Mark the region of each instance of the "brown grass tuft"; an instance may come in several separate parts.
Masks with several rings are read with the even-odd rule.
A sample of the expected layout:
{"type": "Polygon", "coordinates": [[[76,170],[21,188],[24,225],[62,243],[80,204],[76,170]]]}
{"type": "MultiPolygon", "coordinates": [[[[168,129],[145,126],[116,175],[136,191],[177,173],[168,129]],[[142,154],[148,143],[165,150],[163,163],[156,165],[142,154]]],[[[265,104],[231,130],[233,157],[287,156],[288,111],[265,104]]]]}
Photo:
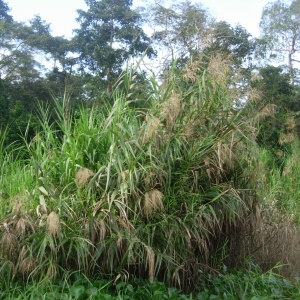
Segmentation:
{"type": "Polygon", "coordinates": [[[23,246],[19,254],[18,260],[16,266],[17,271],[25,277],[25,276],[29,276],[37,267],[37,263],[35,259],[30,255],[30,252],[26,246],[23,246]]]}
{"type": "Polygon", "coordinates": [[[193,83],[194,83],[198,80],[201,69],[200,67],[202,63],[202,60],[200,59],[198,60],[191,60],[187,63],[185,65],[183,71],[183,76],[184,80],[189,81],[190,81],[193,83]]]}
{"type": "Polygon", "coordinates": [[[147,217],[149,217],[153,212],[158,211],[162,211],[164,208],[162,200],[163,199],[163,195],[160,191],[156,189],[153,189],[145,193],[144,198],[144,212],[147,217]]]}
{"type": "Polygon", "coordinates": [[[81,167],[77,172],[75,178],[75,179],[77,186],[85,186],[83,185],[87,184],[91,177],[93,177],[95,175],[92,171],[87,168],[81,167]]]}
{"type": "Polygon", "coordinates": [[[214,57],[210,60],[208,67],[208,72],[210,76],[214,79],[214,82],[222,86],[228,82],[228,75],[230,72],[230,67],[232,63],[232,59],[229,55],[225,55],[222,53],[216,53],[214,57]]]}
{"type": "Polygon", "coordinates": [[[296,126],[297,128],[296,122],[294,117],[291,116],[287,118],[286,123],[286,130],[290,131],[295,130],[296,126]]]}
{"type": "Polygon", "coordinates": [[[264,106],[259,112],[256,117],[257,118],[255,119],[262,120],[268,117],[274,116],[276,112],[277,105],[273,104],[268,104],[264,106]]]}
{"type": "Polygon", "coordinates": [[[125,170],[120,173],[121,181],[122,182],[126,182],[127,179],[129,174],[129,170],[125,170]]]}
{"type": "Polygon", "coordinates": [[[33,223],[26,217],[22,216],[16,221],[15,225],[15,229],[18,234],[24,235],[29,229],[33,232],[34,232],[34,227],[33,223]]]}
{"type": "Polygon", "coordinates": [[[166,123],[168,127],[172,127],[176,120],[180,114],[182,108],[181,103],[181,101],[178,94],[172,93],[172,94],[168,100],[162,104],[162,108],[160,116],[163,120],[166,120],[166,123]]]}
{"type": "Polygon", "coordinates": [[[201,122],[198,117],[195,121],[195,119],[191,119],[187,120],[183,126],[183,134],[187,139],[196,138],[200,138],[200,132],[198,128],[201,123],[201,122]]]}
{"type": "Polygon", "coordinates": [[[57,277],[58,273],[57,266],[53,263],[51,262],[48,267],[46,274],[46,278],[51,279],[55,279],[57,277]]]}
{"type": "Polygon", "coordinates": [[[290,132],[286,133],[284,133],[280,135],[279,140],[279,144],[281,145],[285,144],[289,144],[295,141],[295,137],[294,133],[290,132]]]}
{"type": "Polygon", "coordinates": [[[7,230],[5,230],[2,235],[0,242],[0,248],[2,253],[3,251],[3,254],[11,258],[15,256],[18,250],[19,244],[17,238],[17,236],[13,233],[12,233],[7,230]]]}
{"type": "Polygon", "coordinates": [[[13,204],[12,211],[13,214],[17,214],[21,213],[23,207],[23,203],[19,201],[17,202],[16,202],[13,204]]]}
{"type": "Polygon", "coordinates": [[[155,177],[155,173],[151,172],[148,172],[145,177],[144,179],[144,183],[146,187],[147,188],[148,188],[154,184],[155,177]]]}
{"type": "Polygon", "coordinates": [[[295,134],[294,134],[296,127],[296,122],[294,118],[294,117],[291,116],[287,118],[285,125],[285,132],[280,135],[279,139],[279,143],[280,145],[292,143],[295,141],[295,134]]]}
{"type": "Polygon", "coordinates": [[[102,241],[105,239],[106,235],[106,225],[104,221],[105,220],[100,220],[100,222],[99,220],[97,225],[98,230],[99,240],[102,241]]]}
{"type": "Polygon", "coordinates": [[[101,199],[95,203],[94,202],[93,209],[93,214],[91,214],[95,217],[97,214],[101,209],[101,208],[106,201],[104,200],[106,199],[101,198],[103,199],[101,199]]]}
{"type": "Polygon", "coordinates": [[[16,195],[10,199],[10,201],[12,204],[12,213],[15,215],[21,214],[24,210],[25,195],[16,195]]]}
{"type": "Polygon", "coordinates": [[[128,250],[127,239],[125,238],[124,237],[121,233],[118,233],[118,237],[116,243],[117,249],[119,256],[120,257],[124,257],[125,254],[128,250]]]}
{"type": "Polygon", "coordinates": [[[47,220],[47,232],[52,235],[57,235],[60,231],[60,220],[58,214],[54,213],[56,212],[52,212],[48,215],[47,220]]]}
{"type": "Polygon", "coordinates": [[[259,103],[262,97],[262,93],[258,90],[257,89],[250,86],[248,86],[246,90],[246,94],[245,92],[246,97],[248,100],[249,101],[256,103],[259,101],[259,103]]]}
{"type": "Polygon", "coordinates": [[[149,281],[152,282],[153,282],[155,273],[155,256],[154,252],[152,248],[146,245],[145,244],[145,248],[147,255],[146,257],[148,270],[149,281]]]}
{"type": "Polygon", "coordinates": [[[87,221],[87,223],[85,225],[86,233],[88,237],[93,244],[96,244],[101,242],[105,239],[107,230],[106,227],[106,225],[103,219],[99,220],[95,219],[93,220],[87,221]]]}
{"type": "Polygon", "coordinates": [[[153,136],[158,130],[160,126],[160,122],[159,118],[155,117],[151,117],[148,115],[146,115],[145,120],[141,133],[141,140],[142,144],[144,144],[151,140],[151,139],[153,136]]]}
{"type": "Polygon", "coordinates": [[[134,229],[134,227],[132,223],[127,219],[129,218],[117,216],[117,218],[116,218],[118,222],[119,225],[127,231],[131,231],[129,230],[134,229]]]}

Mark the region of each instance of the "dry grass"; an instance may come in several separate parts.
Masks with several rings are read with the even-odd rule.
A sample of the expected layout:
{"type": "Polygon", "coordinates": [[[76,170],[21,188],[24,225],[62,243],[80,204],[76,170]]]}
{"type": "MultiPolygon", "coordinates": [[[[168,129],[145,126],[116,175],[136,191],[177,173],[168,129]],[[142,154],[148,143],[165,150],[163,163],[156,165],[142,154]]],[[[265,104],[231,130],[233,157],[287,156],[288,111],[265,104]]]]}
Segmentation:
{"type": "Polygon", "coordinates": [[[258,120],[262,120],[268,117],[270,117],[275,116],[277,107],[277,105],[273,104],[267,104],[262,108],[256,116],[257,121],[258,120]]]}
{"type": "Polygon", "coordinates": [[[47,220],[47,224],[46,229],[49,234],[55,236],[59,234],[61,229],[60,219],[58,215],[54,212],[52,212],[48,215],[47,220]]]}
{"type": "Polygon", "coordinates": [[[244,143],[240,141],[240,137],[235,134],[237,133],[233,131],[228,134],[228,136],[222,140],[215,143],[211,152],[203,161],[205,168],[207,176],[211,183],[218,184],[227,180],[226,175],[232,171],[239,166],[241,159],[242,155],[248,152],[244,143]]]}
{"type": "Polygon", "coordinates": [[[58,274],[58,269],[56,264],[55,266],[55,264],[51,262],[49,265],[49,266],[46,273],[46,278],[50,279],[54,279],[57,278],[58,274]]]}
{"type": "Polygon", "coordinates": [[[104,221],[105,220],[99,220],[96,227],[99,238],[99,240],[100,242],[104,240],[105,239],[107,230],[106,229],[106,225],[104,221]]]}
{"type": "Polygon", "coordinates": [[[150,282],[153,282],[155,273],[155,256],[154,252],[152,248],[148,246],[145,246],[146,254],[146,258],[148,270],[148,275],[150,282]]]}
{"type": "Polygon", "coordinates": [[[289,144],[290,144],[296,141],[296,127],[297,127],[295,118],[293,116],[289,116],[286,120],[285,125],[285,132],[281,133],[279,137],[279,141],[278,141],[280,145],[289,144]]]}
{"type": "Polygon", "coordinates": [[[85,227],[86,227],[87,235],[90,241],[95,245],[96,245],[99,243],[103,242],[106,237],[108,233],[107,226],[104,220],[102,219],[94,219],[96,220],[91,220],[88,222],[87,223],[85,227]]]}
{"type": "Polygon", "coordinates": [[[197,131],[197,127],[200,125],[201,121],[202,120],[196,119],[189,119],[183,126],[183,134],[186,138],[187,139],[200,138],[200,133],[198,129],[197,131]]]}
{"type": "Polygon", "coordinates": [[[183,69],[183,79],[188,82],[189,81],[191,81],[193,83],[194,83],[198,80],[199,76],[200,71],[201,73],[202,58],[198,59],[200,60],[191,60],[186,63],[183,69]]]}
{"type": "Polygon", "coordinates": [[[215,152],[216,157],[215,161],[217,162],[217,169],[219,173],[219,177],[222,178],[222,173],[224,173],[226,169],[227,171],[230,170],[234,169],[235,165],[236,165],[237,159],[234,147],[236,142],[233,135],[232,136],[232,140],[227,143],[221,142],[216,143],[216,147],[215,152]]]}
{"type": "Polygon", "coordinates": [[[172,93],[168,100],[162,104],[160,116],[161,119],[166,121],[167,128],[173,127],[174,124],[179,116],[182,109],[181,101],[179,95],[175,93],[172,93]]]}
{"type": "Polygon", "coordinates": [[[87,168],[81,167],[77,172],[75,178],[75,179],[77,186],[83,186],[87,184],[91,177],[93,177],[95,175],[92,171],[87,168]]]}
{"type": "Polygon", "coordinates": [[[25,195],[15,195],[14,197],[10,198],[10,201],[12,205],[12,214],[15,215],[21,214],[26,210],[25,203],[26,198],[25,195]]]}
{"type": "Polygon", "coordinates": [[[148,217],[150,217],[154,212],[158,211],[162,211],[164,208],[162,198],[163,200],[163,193],[156,189],[153,189],[145,193],[144,198],[144,214],[148,217]]]}
{"type": "Polygon", "coordinates": [[[286,130],[288,131],[292,131],[296,129],[296,127],[297,127],[295,118],[293,116],[289,116],[286,121],[286,130]]]}
{"type": "Polygon", "coordinates": [[[14,258],[16,255],[18,251],[19,245],[17,237],[15,233],[10,233],[6,228],[5,230],[2,234],[0,242],[0,248],[2,253],[10,258],[14,258]]]}
{"type": "Polygon", "coordinates": [[[159,118],[155,117],[151,117],[148,115],[146,115],[145,120],[145,121],[141,130],[141,135],[140,140],[141,138],[141,143],[144,144],[150,141],[155,134],[157,136],[160,125],[161,125],[160,122],[159,118]]]}
{"type": "Polygon", "coordinates": [[[269,270],[277,264],[281,264],[284,266],[278,270],[284,276],[292,279],[296,276],[300,276],[300,263],[299,259],[300,251],[300,233],[289,217],[284,215],[276,209],[264,211],[258,208],[256,215],[252,215],[248,217],[247,221],[243,223],[241,230],[231,239],[231,245],[230,264],[235,267],[239,267],[239,264],[244,261],[244,258],[249,258],[258,265],[265,271],[269,270]]]}
{"type": "Polygon", "coordinates": [[[15,225],[15,229],[18,234],[22,235],[26,235],[25,234],[28,230],[34,232],[34,226],[30,220],[25,216],[20,216],[16,221],[15,225]]]}
{"type": "Polygon", "coordinates": [[[23,246],[20,252],[19,253],[18,259],[16,265],[16,271],[23,275],[21,276],[28,277],[29,275],[33,275],[32,273],[36,270],[38,266],[38,262],[32,257],[31,258],[30,252],[28,246],[23,246]]]}
{"type": "Polygon", "coordinates": [[[146,189],[150,189],[151,186],[155,186],[156,176],[156,174],[152,172],[148,172],[145,177],[144,180],[144,184],[146,189]]]}
{"type": "Polygon", "coordinates": [[[279,136],[279,141],[278,141],[280,145],[289,144],[293,143],[296,140],[295,133],[291,132],[287,132],[289,133],[284,133],[279,136]]]}
{"type": "Polygon", "coordinates": [[[144,144],[150,141],[153,137],[158,135],[158,131],[161,125],[159,118],[158,118],[154,116],[150,116],[148,113],[145,117],[145,120],[140,131],[140,140],[142,144],[144,144]]]}
{"type": "MultiPolygon", "coordinates": [[[[223,86],[227,86],[228,82],[229,75],[231,72],[232,59],[229,55],[225,55],[222,53],[216,53],[214,57],[210,59],[209,64],[207,69],[210,76],[214,79],[212,83],[218,85],[223,86]]],[[[214,87],[217,88],[217,86],[214,87]]]]}

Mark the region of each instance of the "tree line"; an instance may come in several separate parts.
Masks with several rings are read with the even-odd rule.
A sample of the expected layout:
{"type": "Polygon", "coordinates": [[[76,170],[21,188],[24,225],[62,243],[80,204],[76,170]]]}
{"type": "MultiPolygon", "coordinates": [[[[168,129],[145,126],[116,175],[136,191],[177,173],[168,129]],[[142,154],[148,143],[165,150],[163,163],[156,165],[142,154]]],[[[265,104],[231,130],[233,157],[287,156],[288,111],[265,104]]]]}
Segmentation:
{"type": "MultiPolygon", "coordinates": [[[[201,3],[195,4],[188,0],[166,6],[156,2],[142,8],[134,9],[131,0],[86,0],[87,10],[78,10],[77,22],[79,26],[71,39],[51,35],[51,25],[37,16],[25,23],[15,21],[5,0],[0,0],[0,131],[6,131],[6,144],[18,141],[24,133],[29,139],[34,136],[38,126],[36,110],[38,105],[50,105],[55,99],[68,100],[68,106],[100,104],[105,100],[109,100],[120,75],[130,60],[135,62],[139,61],[140,68],[135,70],[135,94],[130,95],[138,106],[146,106],[148,97],[147,91],[153,75],[159,76],[162,85],[171,67],[179,72],[197,65],[199,75],[204,72],[212,58],[218,55],[231,62],[230,79],[226,86],[234,92],[236,108],[247,105],[252,113],[260,113],[264,115],[259,128],[258,141],[263,146],[271,149],[275,152],[286,150],[286,143],[280,141],[281,134],[294,130],[299,131],[297,118],[299,109],[299,73],[297,56],[300,42],[300,0],[288,1],[279,0],[271,2],[264,7],[260,21],[261,36],[256,38],[240,25],[233,26],[225,21],[217,21],[201,3]],[[256,100],[252,101],[248,91],[256,91],[256,100]],[[201,66],[195,63],[201,59],[201,66]],[[154,74],[154,70],[160,71],[154,74]]],[[[122,86],[126,93],[126,85],[122,86]]]]}

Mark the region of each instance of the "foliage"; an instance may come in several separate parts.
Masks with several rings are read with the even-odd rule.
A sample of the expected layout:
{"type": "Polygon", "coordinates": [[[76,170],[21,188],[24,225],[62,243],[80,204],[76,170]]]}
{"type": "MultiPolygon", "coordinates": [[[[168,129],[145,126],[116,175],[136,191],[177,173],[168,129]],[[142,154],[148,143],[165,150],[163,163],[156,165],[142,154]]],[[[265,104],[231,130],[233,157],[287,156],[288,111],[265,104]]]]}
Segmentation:
{"type": "Polygon", "coordinates": [[[230,272],[226,271],[226,267],[224,273],[221,273],[217,276],[204,276],[205,280],[202,283],[203,292],[201,293],[202,299],[297,299],[299,295],[299,282],[295,286],[289,281],[279,276],[271,270],[262,274],[258,267],[250,265],[248,270],[238,271],[234,270],[230,272]]]}
{"type": "Polygon", "coordinates": [[[293,85],[295,81],[294,64],[296,60],[294,56],[298,50],[299,46],[299,32],[300,28],[299,17],[300,10],[299,9],[300,0],[294,0],[289,3],[279,0],[278,1],[272,2],[265,6],[262,15],[260,26],[262,30],[264,38],[265,38],[269,45],[269,49],[275,52],[281,59],[281,53],[286,53],[288,60],[289,72],[291,79],[293,85]]]}
{"type": "Polygon", "coordinates": [[[149,56],[153,55],[152,49],[149,43],[149,39],[139,25],[141,18],[138,12],[131,9],[132,4],[132,0],[103,0],[99,1],[91,0],[85,0],[89,10],[86,11],[78,10],[79,16],[77,20],[80,24],[80,29],[74,31],[77,33],[75,40],[76,48],[80,55],[80,62],[83,69],[90,68],[88,69],[102,78],[107,80],[110,90],[114,74],[119,74],[124,63],[130,57],[134,57],[145,52],[149,56]]]}
{"type": "MultiPolygon", "coordinates": [[[[9,15],[7,6],[0,1],[1,60],[0,113],[0,281],[5,294],[9,290],[27,297],[39,298],[41,291],[54,297],[92,298],[103,291],[103,297],[187,299],[192,297],[228,299],[241,298],[288,297],[296,294],[298,287],[270,272],[264,274],[251,266],[248,270],[227,272],[221,266],[234,260],[239,267],[248,256],[265,268],[278,262],[293,262],[298,249],[299,234],[294,225],[298,208],[298,143],[298,89],[289,82],[289,77],[278,67],[264,66],[249,87],[249,74],[241,71],[250,69],[252,52],[257,45],[241,26],[233,28],[224,22],[214,23],[201,6],[185,2],[167,8],[157,5],[154,16],[159,29],[153,37],[171,49],[172,62],[165,70],[162,82],[135,68],[120,72],[128,59],[142,54],[153,55],[152,47],[141,26],[141,15],[130,8],[133,2],[125,0],[107,1],[86,0],[88,11],[79,11],[80,28],[74,40],[51,36],[50,25],[36,16],[29,25],[16,23],[9,15]],[[49,55],[55,64],[53,69],[43,73],[36,63],[35,54],[49,55]],[[149,279],[144,290],[135,288],[139,280],[149,279]],[[185,291],[195,291],[188,296],[173,288],[167,287],[156,280],[185,291]],[[59,285],[48,285],[63,277],[59,285]],[[108,293],[113,287],[117,291],[112,296],[108,293]],[[72,57],[76,51],[80,57],[72,57]]],[[[297,261],[289,276],[297,274],[297,261]]]]}
{"type": "MultiPolygon", "coordinates": [[[[80,270],[88,275],[96,271],[112,278],[129,273],[152,280],[156,277],[185,288],[191,288],[197,279],[198,270],[211,264],[215,249],[214,240],[230,234],[230,230],[238,227],[240,222],[250,209],[246,201],[247,193],[240,194],[238,190],[246,188],[249,174],[244,174],[242,165],[248,165],[251,149],[247,147],[251,139],[250,130],[241,113],[235,110],[224,88],[208,73],[196,79],[190,91],[176,90],[177,82],[185,79],[173,77],[161,91],[153,80],[151,108],[141,111],[130,107],[127,98],[128,93],[122,94],[116,87],[113,104],[104,109],[79,110],[75,115],[68,110],[68,98],[57,104],[57,124],[50,124],[48,112],[42,110],[41,121],[42,130],[27,144],[28,162],[17,172],[25,172],[24,178],[32,179],[18,187],[18,193],[11,187],[5,187],[11,203],[2,217],[8,228],[2,231],[2,259],[14,265],[13,276],[33,277],[37,276],[56,277],[64,270],[80,270]],[[244,156],[234,154],[243,151],[244,156]]],[[[126,77],[131,76],[130,72],[121,79],[130,83],[126,77]]],[[[7,181],[11,180],[12,174],[8,173],[7,181]]]]}
{"type": "MultiPolygon", "coordinates": [[[[204,53],[209,56],[212,56],[216,53],[221,53],[225,55],[231,56],[236,67],[241,67],[247,60],[251,61],[251,56],[256,46],[255,39],[251,38],[250,34],[246,29],[239,25],[233,27],[225,21],[221,21],[215,23],[212,27],[212,35],[210,44],[205,48],[204,53]]],[[[244,66],[248,67],[252,67],[250,63],[249,63],[244,66]]]]}
{"type": "Polygon", "coordinates": [[[258,133],[257,140],[259,145],[272,151],[279,165],[283,165],[283,160],[290,151],[290,144],[295,140],[296,132],[296,126],[295,113],[298,109],[297,99],[295,91],[290,83],[288,74],[284,74],[281,67],[268,66],[261,69],[257,79],[252,81],[252,85],[260,94],[259,103],[255,103],[256,107],[259,107],[260,113],[260,119],[259,124],[260,128],[258,133]]]}
{"type": "Polygon", "coordinates": [[[253,266],[249,270],[229,272],[225,270],[216,276],[210,275],[202,275],[196,290],[192,293],[186,294],[175,288],[169,287],[161,282],[155,281],[152,284],[145,280],[133,279],[127,282],[121,281],[116,282],[94,278],[88,278],[79,273],[73,273],[67,274],[59,281],[50,282],[46,280],[40,282],[36,281],[25,284],[17,283],[1,283],[0,299],[35,299],[40,298],[49,299],[110,299],[158,299],[167,299],[171,300],[180,299],[251,299],[298,299],[299,293],[299,281],[293,284],[277,275],[271,270],[263,274],[257,267],[253,266]]]}
{"type": "Polygon", "coordinates": [[[26,43],[28,45],[34,49],[44,52],[44,54],[48,55],[48,61],[49,59],[49,54],[52,58],[53,62],[53,68],[61,67],[64,72],[72,73],[72,67],[75,63],[75,58],[68,55],[76,50],[74,48],[73,42],[63,37],[53,37],[51,34],[51,29],[49,24],[42,20],[40,16],[35,16],[30,22],[30,26],[24,26],[24,28],[21,37],[26,43]]]}
{"type": "Polygon", "coordinates": [[[152,7],[150,7],[152,18],[151,22],[152,22],[155,29],[153,36],[154,41],[160,46],[166,47],[167,51],[165,51],[167,56],[166,60],[169,64],[175,60],[183,60],[185,61],[190,58],[193,54],[201,52],[205,48],[207,41],[207,37],[211,20],[207,11],[199,4],[193,4],[189,1],[183,1],[179,3],[173,4],[169,7],[165,7],[158,3],[157,3],[152,7]]]}
{"type": "Polygon", "coordinates": [[[9,10],[10,10],[7,4],[2,0],[0,2],[0,18],[1,20],[5,20],[10,22],[13,19],[11,15],[9,15],[9,10]]]}
{"type": "Polygon", "coordinates": [[[270,191],[266,194],[271,195],[272,201],[276,203],[277,208],[287,214],[287,218],[292,219],[299,227],[300,221],[299,214],[300,208],[298,198],[299,200],[299,191],[297,187],[299,183],[299,163],[298,159],[299,151],[299,143],[297,139],[291,146],[291,154],[285,158],[285,162],[284,166],[281,170],[277,170],[273,162],[272,157],[269,153],[269,157],[266,162],[271,172],[269,180],[270,184],[269,183],[270,191]]]}

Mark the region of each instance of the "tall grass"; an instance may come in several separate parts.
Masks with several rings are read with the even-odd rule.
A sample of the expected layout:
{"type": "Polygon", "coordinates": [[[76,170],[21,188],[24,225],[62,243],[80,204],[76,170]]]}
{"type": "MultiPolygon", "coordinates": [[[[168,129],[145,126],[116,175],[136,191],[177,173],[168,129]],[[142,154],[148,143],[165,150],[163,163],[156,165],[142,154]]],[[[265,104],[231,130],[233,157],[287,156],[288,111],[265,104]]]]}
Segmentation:
{"type": "Polygon", "coordinates": [[[205,272],[219,267],[228,254],[219,255],[232,233],[237,231],[248,215],[252,213],[256,204],[256,197],[252,190],[258,183],[252,179],[256,166],[253,128],[241,110],[237,110],[222,76],[215,76],[216,64],[205,72],[194,76],[183,76],[172,73],[167,83],[161,87],[151,78],[153,91],[149,97],[147,109],[137,109],[128,96],[134,84],[131,71],[126,73],[120,78],[127,89],[114,88],[112,104],[69,112],[64,105],[70,100],[56,101],[56,122],[50,123],[50,112],[42,108],[40,112],[42,130],[29,142],[25,144],[28,160],[12,162],[8,153],[4,155],[3,161],[1,190],[7,189],[7,199],[1,197],[2,220],[0,249],[1,275],[26,279],[47,278],[54,279],[68,271],[78,271],[84,274],[99,274],[110,279],[126,279],[132,275],[153,280],[157,278],[182,288],[193,288],[199,277],[199,271],[205,272]]]}
{"type": "Polygon", "coordinates": [[[278,208],[285,211],[299,226],[300,222],[300,218],[299,214],[300,210],[300,205],[298,200],[300,195],[298,187],[299,183],[300,167],[298,158],[299,156],[299,141],[294,141],[291,146],[291,155],[288,156],[285,161],[285,164],[281,172],[273,172],[272,177],[273,177],[272,186],[277,188],[277,192],[275,196],[276,204],[278,208]]]}

